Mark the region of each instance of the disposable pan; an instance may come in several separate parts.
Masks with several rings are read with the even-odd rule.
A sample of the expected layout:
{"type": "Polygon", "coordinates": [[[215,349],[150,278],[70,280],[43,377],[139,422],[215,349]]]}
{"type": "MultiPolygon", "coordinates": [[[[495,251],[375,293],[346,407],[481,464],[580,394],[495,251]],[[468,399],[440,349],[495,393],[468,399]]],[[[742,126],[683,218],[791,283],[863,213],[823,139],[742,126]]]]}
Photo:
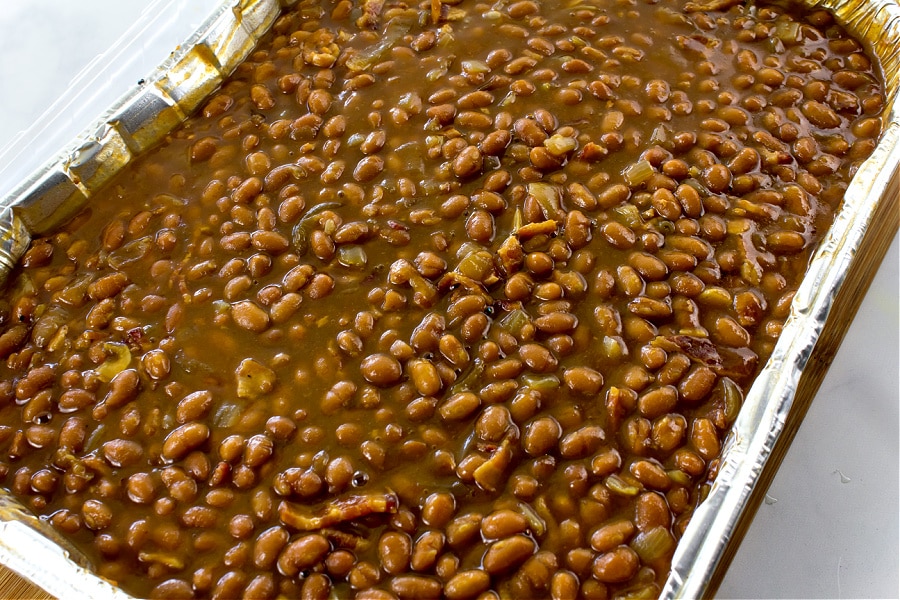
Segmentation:
{"type": "MultiPolygon", "coordinates": [[[[792,305],[791,313],[772,355],[748,393],[736,423],[724,446],[718,475],[705,501],[697,508],[677,548],[661,598],[694,598],[713,594],[827,370],[862,296],[898,227],[898,169],[900,161],[900,118],[896,102],[900,85],[900,6],[893,0],[843,2],[836,0],[804,0],[805,5],[830,9],[856,38],[866,42],[880,61],[886,86],[885,128],[879,144],[849,185],[841,210],[816,251],[792,305]]],[[[36,170],[0,200],[0,277],[5,278],[33,237],[44,234],[77,212],[105,182],[135,157],[155,145],[197,107],[249,53],[289,0],[228,0],[221,3],[207,21],[163,63],[48,162],[36,170]]],[[[92,574],[85,560],[47,525],[0,488],[0,562],[58,597],[126,598],[130,596],[92,574]]]]}

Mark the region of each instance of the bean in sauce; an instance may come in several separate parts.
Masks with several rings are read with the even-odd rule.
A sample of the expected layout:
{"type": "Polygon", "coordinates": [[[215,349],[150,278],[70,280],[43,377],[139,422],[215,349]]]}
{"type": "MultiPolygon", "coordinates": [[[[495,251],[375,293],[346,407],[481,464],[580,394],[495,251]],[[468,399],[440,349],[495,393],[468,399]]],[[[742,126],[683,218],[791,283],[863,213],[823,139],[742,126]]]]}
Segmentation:
{"type": "Polygon", "coordinates": [[[140,597],[584,597],[655,596],[665,579],[676,543],[717,471],[719,451],[751,381],[770,354],[813,249],[841,205],[843,190],[880,135],[883,93],[877,66],[827,13],[761,3],[594,0],[557,5],[535,2],[300,2],[283,14],[247,61],[166,143],[133,163],[66,226],[31,244],[0,307],[0,483],[79,546],[103,575],[140,597]]]}

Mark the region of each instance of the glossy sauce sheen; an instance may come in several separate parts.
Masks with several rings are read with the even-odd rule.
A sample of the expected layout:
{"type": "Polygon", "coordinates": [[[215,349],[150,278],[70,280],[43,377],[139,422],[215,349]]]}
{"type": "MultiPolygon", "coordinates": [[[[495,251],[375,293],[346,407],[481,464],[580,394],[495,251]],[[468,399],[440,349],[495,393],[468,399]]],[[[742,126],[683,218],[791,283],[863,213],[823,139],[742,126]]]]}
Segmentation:
{"type": "Polygon", "coordinates": [[[655,596],[665,579],[674,546],[717,470],[720,447],[753,377],[771,352],[811,253],[839,207],[847,183],[880,135],[883,97],[876,66],[828,15],[732,2],[564,2],[553,6],[527,1],[486,4],[300,3],[279,19],[271,33],[219,92],[160,148],[130,166],[61,232],[33,243],[3,298],[0,350],[0,483],[71,539],[94,561],[97,572],[136,596],[173,597],[576,597],[655,596]]]}

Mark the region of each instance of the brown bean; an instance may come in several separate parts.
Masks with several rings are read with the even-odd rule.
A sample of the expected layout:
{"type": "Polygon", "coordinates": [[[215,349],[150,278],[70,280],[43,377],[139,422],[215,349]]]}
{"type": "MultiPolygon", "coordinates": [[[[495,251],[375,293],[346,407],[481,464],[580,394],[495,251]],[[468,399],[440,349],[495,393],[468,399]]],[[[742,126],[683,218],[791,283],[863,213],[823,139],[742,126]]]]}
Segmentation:
{"type": "Polygon", "coordinates": [[[490,133],[481,141],[480,146],[481,151],[484,155],[491,156],[499,156],[503,154],[509,145],[511,138],[509,131],[505,130],[495,130],[490,133]]]}
{"type": "Polygon", "coordinates": [[[687,373],[678,386],[679,393],[684,400],[688,402],[699,402],[709,394],[713,387],[717,378],[715,372],[710,368],[704,365],[697,365],[687,373]]]}
{"type": "Polygon", "coordinates": [[[813,100],[809,100],[801,105],[801,110],[813,125],[825,129],[835,128],[841,125],[841,120],[831,107],[824,103],[813,100]]]}
{"type": "Polygon", "coordinates": [[[210,507],[200,506],[193,506],[184,511],[181,517],[181,522],[186,528],[211,529],[217,526],[218,518],[218,511],[210,507]]]}
{"type": "Polygon", "coordinates": [[[274,566],[289,539],[289,534],[285,528],[280,526],[274,526],[262,532],[256,540],[254,544],[253,553],[253,563],[259,570],[269,570],[274,566]]]}
{"type": "Polygon", "coordinates": [[[165,378],[169,375],[171,368],[171,362],[167,354],[162,349],[155,349],[147,352],[141,358],[141,365],[145,374],[155,380],[160,380],[165,378]]]}
{"type": "Polygon", "coordinates": [[[714,424],[708,418],[698,418],[693,421],[691,428],[690,435],[691,443],[703,459],[710,461],[718,455],[720,446],[714,424]]]}
{"type": "Polygon", "coordinates": [[[582,458],[594,453],[605,439],[605,434],[602,428],[596,425],[586,425],[564,436],[559,444],[559,449],[560,453],[563,458],[572,459],[582,458]]]}
{"type": "Polygon", "coordinates": [[[78,388],[75,388],[64,391],[59,397],[58,404],[60,412],[65,413],[72,412],[86,408],[95,403],[96,399],[94,393],[84,389],[78,388]]]}
{"type": "Polygon", "coordinates": [[[448,493],[440,492],[435,492],[426,498],[422,508],[422,519],[425,524],[437,528],[445,527],[452,517],[456,509],[456,502],[454,496],[448,493]]]}
{"type": "Polygon", "coordinates": [[[481,524],[481,532],[483,537],[487,540],[494,540],[507,538],[515,534],[523,533],[527,531],[529,527],[528,521],[522,514],[509,509],[502,509],[488,514],[483,520],[481,524]]]}
{"type": "Polygon", "coordinates": [[[285,252],[290,246],[289,240],[276,231],[266,231],[260,230],[253,232],[250,236],[250,241],[254,248],[275,255],[285,252]]]}
{"type": "Polygon", "coordinates": [[[626,201],[631,196],[631,190],[623,184],[613,184],[603,190],[596,195],[598,206],[602,209],[610,209],[626,201]]]}
{"type": "Polygon", "coordinates": [[[256,468],[261,466],[267,462],[274,452],[274,443],[271,438],[265,435],[258,434],[250,437],[245,446],[242,459],[242,463],[252,468],[256,468]]]}
{"type": "Polygon", "coordinates": [[[523,344],[519,349],[519,354],[524,363],[532,370],[539,373],[544,373],[553,371],[556,369],[558,362],[556,358],[550,350],[538,344],[531,343],[529,344],[523,344]]]}
{"type": "Polygon", "coordinates": [[[452,168],[453,172],[457,177],[464,178],[472,176],[481,170],[483,160],[481,152],[477,146],[468,146],[458,154],[454,159],[452,163],[452,168]]]}
{"type": "Polygon", "coordinates": [[[597,528],[591,535],[590,542],[592,548],[597,552],[602,553],[607,552],[627,542],[635,532],[635,526],[631,521],[625,520],[620,520],[597,528]]]}
{"type": "Polygon", "coordinates": [[[601,373],[588,367],[582,366],[577,366],[566,369],[563,374],[563,379],[569,389],[574,392],[587,396],[594,396],[598,394],[603,385],[603,377],[601,373]]]}
{"type": "Polygon", "coordinates": [[[384,161],[381,157],[374,155],[370,155],[361,159],[357,164],[353,172],[354,179],[359,182],[368,182],[378,175],[384,168],[384,161]]]}
{"type": "Polygon", "coordinates": [[[379,540],[378,547],[378,552],[382,567],[387,573],[396,575],[406,571],[409,568],[412,545],[411,541],[408,535],[402,532],[390,531],[384,533],[379,540]]]}
{"type": "Polygon", "coordinates": [[[520,565],[534,553],[536,549],[535,542],[527,536],[519,534],[495,542],[489,546],[482,559],[482,564],[485,571],[492,575],[507,572],[520,565]]]}
{"type": "Polygon", "coordinates": [[[459,571],[444,584],[444,595],[450,600],[462,600],[475,597],[484,592],[490,587],[491,582],[490,575],[484,571],[479,569],[469,569],[471,570],[459,571]]]}
{"type": "Polygon", "coordinates": [[[441,582],[431,577],[419,575],[398,575],[391,579],[389,586],[392,592],[398,596],[401,600],[436,599],[441,597],[442,587],[441,582]]]}
{"type": "Polygon", "coordinates": [[[677,403],[678,399],[678,392],[672,385],[665,385],[650,390],[642,394],[638,400],[638,408],[642,416],[651,419],[655,418],[671,411],[677,403]]]}
{"type": "Polygon", "coordinates": [[[115,296],[121,292],[126,287],[129,282],[129,277],[124,273],[116,272],[101,277],[91,283],[88,287],[88,294],[90,298],[96,301],[115,296]]]}
{"type": "Polygon", "coordinates": [[[462,95],[457,101],[457,105],[459,108],[467,110],[472,109],[478,109],[486,107],[493,103],[494,99],[494,95],[485,90],[478,90],[462,95]]]}
{"type": "Polygon", "coordinates": [[[402,369],[400,363],[393,357],[387,354],[381,353],[377,353],[364,358],[360,366],[361,372],[366,381],[378,386],[388,386],[393,384],[399,380],[402,375],[402,369]]]}
{"type": "Polygon", "coordinates": [[[31,398],[41,390],[51,385],[56,378],[54,366],[46,365],[42,365],[29,370],[25,377],[24,377],[17,382],[15,388],[15,397],[19,400],[25,400],[31,398]]]}
{"type": "Polygon", "coordinates": [[[437,369],[430,361],[423,359],[410,360],[407,367],[409,371],[410,377],[418,392],[423,395],[433,395],[439,392],[443,384],[437,369]]]}
{"type": "Polygon", "coordinates": [[[628,227],[615,221],[608,221],[600,226],[600,232],[609,244],[618,249],[629,249],[636,243],[637,238],[634,232],[628,227]]]}
{"type": "Polygon", "coordinates": [[[633,462],[629,469],[638,481],[648,488],[659,490],[668,490],[671,485],[671,481],[663,468],[657,463],[647,460],[640,460],[633,462]]]}
{"type": "Polygon", "coordinates": [[[87,423],[83,417],[73,416],[66,419],[60,430],[58,444],[60,448],[67,448],[73,453],[80,453],[84,446],[84,443],[87,438],[87,423]]]}
{"type": "Polygon", "coordinates": [[[665,453],[671,452],[680,445],[683,439],[687,426],[686,422],[683,416],[675,414],[669,414],[661,417],[654,421],[652,428],[652,442],[654,447],[665,453]]]}
{"type": "Polygon", "coordinates": [[[523,437],[523,448],[530,456],[537,456],[545,454],[555,448],[562,433],[562,429],[558,422],[553,417],[545,416],[536,419],[526,426],[523,437]]]}
{"type": "Polygon", "coordinates": [[[248,300],[233,303],[231,313],[235,323],[241,328],[258,333],[266,330],[270,324],[270,318],[267,312],[253,302],[248,300]]]}
{"type": "Polygon", "coordinates": [[[632,549],[626,546],[620,546],[598,556],[593,562],[591,570],[594,578],[603,583],[618,583],[629,580],[637,571],[640,565],[639,557],[632,549]]]}
{"type": "Polygon", "coordinates": [[[664,496],[658,492],[646,491],[639,495],[635,504],[634,515],[634,522],[639,532],[646,532],[657,527],[662,527],[668,529],[671,524],[672,516],[664,496]]]}
{"type": "Polygon", "coordinates": [[[550,586],[550,595],[553,600],[573,600],[578,597],[579,589],[578,577],[573,573],[569,571],[558,571],[552,575],[550,586]]]}
{"type": "Polygon", "coordinates": [[[324,559],[330,549],[331,545],[323,535],[313,533],[301,536],[293,540],[284,547],[278,556],[277,563],[279,572],[289,577],[295,577],[299,572],[317,565],[324,559]]]}
{"type": "Polygon", "coordinates": [[[445,529],[446,541],[449,545],[455,548],[461,548],[465,546],[480,534],[480,525],[483,515],[476,513],[468,513],[455,518],[449,523],[445,529]]]}
{"type": "Polygon", "coordinates": [[[211,392],[207,390],[200,390],[186,395],[176,406],[176,420],[179,424],[183,424],[204,418],[211,408],[213,403],[213,397],[211,392]]]}
{"type": "Polygon", "coordinates": [[[102,450],[105,459],[114,467],[125,467],[133,465],[140,461],[143,456],[143,448],[138,442],[131,440],[116,439],[103,443],[102,450]]]}
{"type": "Polygon", "coordinates": [[[109,506],[101,500],[89,499],[82,504],[81,510],[83,521],[86,527],[93,531],[97,531],[105,529],[109,527],[113,520],[113,513],[109,506]]]}
{"type": "Polygon", "coordinates": [[[180,426],[168,434],[165,439],[162,450],[162,457],[166,460],[170,462],[181,459],[191,451],[204,444],[209,437],[210,433],[209,427],[203,423],[195,422],[191,422],[180,426]]]}
{"type": "Polygon", "coordinates": [[[445,537],[443,533],[439,531],[431,530],[424,533],[417,539],[413,547],[410,562],[411,568],[417,571],[426,571],[432,568],[443,549],[445,541],[445,537]]]}

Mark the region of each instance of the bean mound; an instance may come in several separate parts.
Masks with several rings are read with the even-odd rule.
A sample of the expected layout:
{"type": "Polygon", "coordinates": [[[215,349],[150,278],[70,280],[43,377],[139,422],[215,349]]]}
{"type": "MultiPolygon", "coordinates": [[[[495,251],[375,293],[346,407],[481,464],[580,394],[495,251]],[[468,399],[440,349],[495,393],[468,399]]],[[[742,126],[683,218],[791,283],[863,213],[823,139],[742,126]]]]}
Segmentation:
{"type": "Polygon", "coordinates": [[[718,470],[720,449],[751,382],[773,349],[814,246],[828,228],[850,179],[880,136],[883,93],[876,65],[827,13],[731,0],[645,0],[363,2],[302,0],[283,14],[260,46],[212,98],[159,148],[134,163],[57,234],[33,241],[0,304],[0,483],[80,547],[102,576],[143,597],[592,598],[657,596],[678,540],[718,470]]]}

